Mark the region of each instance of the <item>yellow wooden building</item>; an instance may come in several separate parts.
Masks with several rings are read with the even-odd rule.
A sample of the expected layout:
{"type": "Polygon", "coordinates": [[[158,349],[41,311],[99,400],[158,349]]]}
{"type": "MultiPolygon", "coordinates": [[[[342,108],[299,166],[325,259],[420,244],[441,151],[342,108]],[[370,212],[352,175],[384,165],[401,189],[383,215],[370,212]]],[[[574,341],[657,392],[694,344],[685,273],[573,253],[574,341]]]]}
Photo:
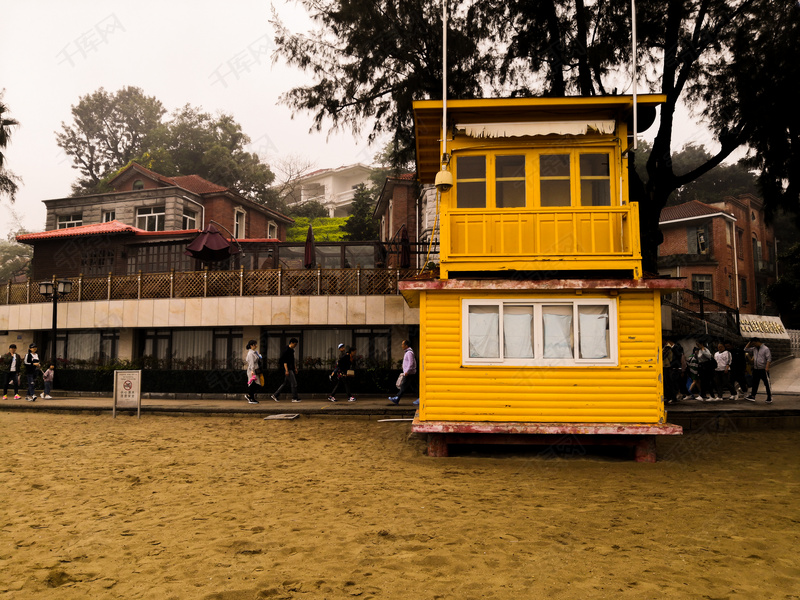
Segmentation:
{"type": "MultiPolygon", "coordinates": [[[[628,201],[628,162],[633,104],[631,96],[457,100],[447,102],[447,132],[442,145],[442,101],[425,101],[414,103],[418,175],[421,183],[440,183],[440,275],[437,279],[401,282],[401,291],[409,304],[420,308],[420,406],[414,429],[429,434],[429,454],[446,455],[448,443],[476,440],[479,434],[492,434],[479,441],[540,440],[537,436],[590,433],[599,443],[637,439],[639,460],[654,460],[654,435],[680,433],[680,428],[666,424],[662,385],[660,289],[680,287],[680,283],[642,277],[637,203],[628,201]]],[[[642,128],[650,123],[663,96],[648,95],[637,98],[642,128]]]]}

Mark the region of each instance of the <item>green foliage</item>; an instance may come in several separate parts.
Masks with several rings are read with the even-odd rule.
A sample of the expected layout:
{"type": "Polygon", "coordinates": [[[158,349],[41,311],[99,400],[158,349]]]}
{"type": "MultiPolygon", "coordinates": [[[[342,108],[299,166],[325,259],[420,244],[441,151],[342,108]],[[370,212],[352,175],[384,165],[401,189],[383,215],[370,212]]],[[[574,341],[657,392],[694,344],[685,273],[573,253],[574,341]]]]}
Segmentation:
{"type": "Polygon", "coordinates": [[[3,101],[4,89],[0,94],[0,196],[7,195],[12,203],[14,201],[18,187],[19,177],[6,168],[4,150],[7,146],[10,140],[13,129],[19,125],[18,121],[8,116],[9,110],[3,101]]]}
{"type": "Polygon", "coordinates": [[[320,202],[313,200],[300,204],[294,204],[288,207],[284,213],[294,218],[302,217],[311,218],[324,218],[328,216],[328,211],[320,202]]]}
{"type": "Polygon", "coordinates": [[[228,187],[253,200],[264,203],[273,203],[275,194],[270,188],[275,175],[256,155],[244,150],[250,140],[230,115],[213,116],[187,104],[165,120],[166,110],[157,98],[145,96],[140,88],[126,87],[113,94],[102,89],[80,98],[78,104],[72,107],[73,125],[62,124],[62,131],[57,134],[57,144],[71,157],[82,176],[73,186],[73,194],[82,195],[108,191],[107,183],[119,170],[135,160],[144,166],[166,176],[189,175],[196,174],[216,184],[228,187]]]}
{"type": "Polygon", "coordinates": [[[341,228],[344,234],[344,241],[372,241],[378,239],[378,228],[373,215],[375,202],[373,193],[363,183],[356,186],[353,201],[350,207],[350,215],[345,223],[341,228]]]}
{"type": "Polygon", "coordinates": [[[314,236],[315,242],[332,241],[343,241],[344,237],[344,232],[340,229],[346,222],[347,218],[330,218],[326,217],[309,219],[308,217],[296,217],[293,225],[287,229],[287,242],[305,242],[309,224],[313,227],[314,236]]]}
{"type": "Polygon", "coordinates": [[[779,256],[781,268],[777,281],[769,285],[766,292],[771,301],[778,307],[784,326],[791,329],[800,329],[800,243],[795,243],[789,250],[779,256]]]}
{"type": "Polygon", "coordinates": [[[16,275],[28,274],[33,252],[32,246],[18,243],[12,239],[5,242],[0,242],[0,282],[5,281],[16,275]]]}

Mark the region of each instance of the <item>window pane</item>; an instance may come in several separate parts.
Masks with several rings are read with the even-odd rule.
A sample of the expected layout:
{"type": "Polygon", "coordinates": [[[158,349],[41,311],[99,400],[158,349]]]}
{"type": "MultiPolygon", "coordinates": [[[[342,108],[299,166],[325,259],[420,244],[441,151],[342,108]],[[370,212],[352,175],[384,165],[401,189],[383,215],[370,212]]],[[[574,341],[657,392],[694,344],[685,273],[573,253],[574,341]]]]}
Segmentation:
{"type": "Polygon", "coordinates": [[[544,358],[573,358],[573,323],[572,304],[563,306],[546,306],[542,307],[544,343],[544,358]]]}
{"type": "Polygon", "coordinates": [[[499,358],[499,306],[469,306],[469,357],[474,358],[499,358]]]}
{"type": "Polygon", "coordinates": [[[609,343],[609,318],[607,306],[578,306],[579,322],[579,340],[580,358],[587,359],[597,359],[608,358],[610,350],[609,343]]]}
{"type": "Polygon", "coordinates": [[[505,306],[504,310],[503,321],[504,343],[504,358],[533,358],[533,306],[505,306]]]}
{"type": "Polygon", "coordinates": [[[456,189],[457,208],[486,208],[486,156],[480,156],[458,157],[456,165],[457,172],[456,189]],[[484,181],[473,181],[477,179],[484,181]]]}
{"type": "Polygon", "coordinates": [[[526,203],[525,192],[525,180],[518,181],[498,181],[496,184],[496,204],[497,208],[525,207],[526,203]]]}
{"type": "Polygon", "coordinates": [[[510,156],[496,156],[496,178],[525,178],[525,155],[512,155],[510,156]]]}
{"type": "Polygon", "coordinates": [[[609,155],[604,153],[600,154],[580,154],[580,173],[581,177],[594,176],[610,176],[609,161],[609,155]]]}
{"type": "Polygon", "coordinates": [[[541,207],[552,207],[571,206],[570,183],[568,180],[541,180],[541,207]]]}
{"type": "Polygon", "coordinates": [[[486,204],[486,186],[485,182],[462,182],[458,181],[456,186],[457,208],[485,208],[486,204]]]}
{"type": "Polygon", "coordinates": [[[581,182],[581,206],[611,206],[610,179],[592,180],[587,180],[583,179],[581,182]]]}
{"type": "Polygon", "coordinates": [[[540,177],[570,177],[570,158],[569,154],[555,154],[551,155],[540,155],[540,177]]]}
{"type": "Polygon", "coordinates": [[[457,171],[458,179],[486,179],[486,161],[485,156],[467,156],[457,158],[457,171]]]}

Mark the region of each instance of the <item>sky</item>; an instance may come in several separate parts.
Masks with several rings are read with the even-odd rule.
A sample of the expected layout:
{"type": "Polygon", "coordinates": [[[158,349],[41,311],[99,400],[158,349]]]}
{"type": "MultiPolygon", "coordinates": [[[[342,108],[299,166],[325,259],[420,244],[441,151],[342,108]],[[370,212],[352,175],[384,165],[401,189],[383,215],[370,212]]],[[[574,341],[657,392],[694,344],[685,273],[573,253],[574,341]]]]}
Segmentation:
{"type": "MultiPolygon", "coordinates": [[[[248,150],[260,154],[268,164],[271,158],[298,155],[314,162],[316,168],[331,168],[358,162],[371,164],[378,149],[367,145],[365,137],[355,137],[348,131],[329,135],[327,131],[309,133],[312,118],[307,112],[294,115],[288,107],[277,103],[280,95],[294,86],[310,82],[306,74],[272,61],[273,42],[269,0],[230,0],[226,3],[206,0],[178,0],[123,2],[115,0],[11,0],[4,5],[0,35],[0,85],[9,114],[19,122],[6,151],[7,168],[24,179],[13,208],[28,231],[43,230],[46,210],[42,200],[69,196],[70,186],[80,174],[56,143],[55,132],[72,121],[70,109],[81,97],[102,87],[113,93],[125,86],[136,86],[162,102],[169,113],[188,103],[212,113],[230,113],[252,140],[248,150]]],[[[291,28],[306,31],[309,23],[303,10],[290,3],[274,1],[277,11],[291,28]]],[[[7,200],[0,208],[0,237],[16,226],[7,200]]]]}
{"type": "MultiPolygon", "coordinates": [[[[18,228],[14,214],[27,231],[42,231],[46,212],[42,200],[66,197],[79,173],[56,143],[55,131],[72,122],[70,110],[82,97],[102,87],[113,93],[125,86],[139,86],[146,95],[158,98],[169,113],[187,103],[213,114],[222,112],[232,115],[252,141],[248,149],[270,164],[272,159],[296,155],[313,162],[315,168],[333,168],[358,162],[370,164],[379,148],[347,131],[335,132],[310,132],[313,116],[304,112],[294,114],[287,106],[278,103],[279,96],[293,87],[311,82],[307,75],[282,63],[272,63],[273,33],[269,20],[272,4],[292,31],[308,31],[310,23],[303,9],[290,0],[230,0],[226,3],[207,0],[140,0],[134,2],[115,0],[8,0],[4,8],[0,33],[0,90],[5,89],[4,102],[20,125],[14,132],[6,152],[6,167],[23,179],[13,210],[5,198],[0,206],[0,237],[18,228]]],[[[678,118],[677,147],[692,139],[708,144],[710,135],[693,125],[687,113],[678,118]]]]}

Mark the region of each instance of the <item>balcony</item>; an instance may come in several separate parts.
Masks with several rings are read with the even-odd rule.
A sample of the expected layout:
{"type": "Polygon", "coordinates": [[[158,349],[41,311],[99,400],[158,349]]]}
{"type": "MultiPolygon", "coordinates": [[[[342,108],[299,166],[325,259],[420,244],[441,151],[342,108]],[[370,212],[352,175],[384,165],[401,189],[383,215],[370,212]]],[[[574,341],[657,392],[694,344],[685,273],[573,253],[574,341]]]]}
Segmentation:
{"type": "Polygon", "coordinates": [[[638,208],[636,203],[618,207],[593,207],[504,210],[452,210],[443,217],[441,256],[442,277],[447,279],[447,272],[460,271],[537,270],[632,270],[638,275],[641,270],[641,253],[639,241],[638,208]]]}
{"type": "MultiPolygon", "coordinates": [[[[151,299],[220,297],[231,296],[321,296],[398,295],[398,280],[410,278],[416,273],[416,269],[283,269],[249,270],[240,269],[232,271],[206,271],[151,273],[123,276],[86,277],[82,276],[69,278],[73,283],[71,293],[62,299],[66,302],[151,299]]],[[[38,282],[30,280],[20,283],[9,283],[0,290],[0,305],[27,304],[49,302],[39,291],[38,282]]]]}

